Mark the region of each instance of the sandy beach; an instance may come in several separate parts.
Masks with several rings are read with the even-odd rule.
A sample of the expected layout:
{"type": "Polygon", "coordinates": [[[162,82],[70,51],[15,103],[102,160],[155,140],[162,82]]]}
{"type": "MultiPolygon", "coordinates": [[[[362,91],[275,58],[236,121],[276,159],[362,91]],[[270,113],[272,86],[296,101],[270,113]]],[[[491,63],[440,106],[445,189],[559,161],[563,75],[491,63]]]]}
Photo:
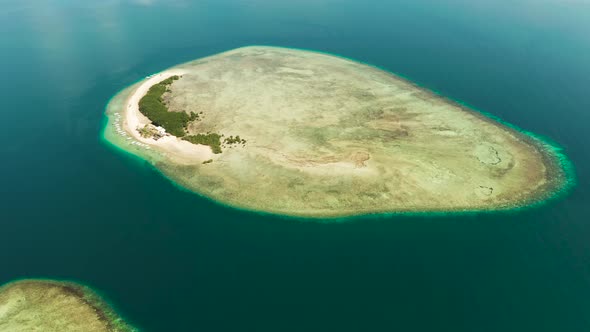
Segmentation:
{"type": "Polygon", "coordinates": [[[128,99],[125,104],[123,127],[131,136],[135,140],[148,145],[152,148],[161,152],[177,163],[188,164],[200,163],[214,157],[210,147],[205,145],[199,145],[193,144],[171,135],[166,136],[157,140],[150,138],[143,138],[136,129],[152,122],[139,111],[139,102],[147,93],[152,86],[172,76],[176,75],[180,76],[186,73],[182,70],[169,70],[154,75],[142,83],[128,99]]]}

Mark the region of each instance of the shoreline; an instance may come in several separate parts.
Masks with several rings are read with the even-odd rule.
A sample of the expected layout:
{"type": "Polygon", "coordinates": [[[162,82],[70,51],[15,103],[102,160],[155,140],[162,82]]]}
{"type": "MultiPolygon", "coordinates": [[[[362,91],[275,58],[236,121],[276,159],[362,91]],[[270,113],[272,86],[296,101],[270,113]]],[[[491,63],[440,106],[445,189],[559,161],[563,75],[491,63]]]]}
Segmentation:
{"type": "MultiPolygon", "coordinates": [[[[563,153],[563,149],[556,143],[506,122],[489,113],[481,111],[465,103],[442,95],[436,91],[429,89],[393,72],[359,61],[340,56],[322,52],[312,51],[319,54],[333,56],[349,61],[366,65],[374,69],[382,71],[391,76],[455,106],[461,110],[493,125],[501,127],[506,130],[514,137],[535,148],[542,157],[548,175],[545,183],[541,184],[524,197],[511,203],[501,203],[494,205],[488,205],[439,209],[435,208],[416,210],[412,208],[398,209],[397,211],[379,210],[367,211],[356,209],[355,210],[323,213],[316,210],[308,212],[293,212],[275,211],[271,209],[264,210],[243,205],[238,202],[217,199],[195,189],[189,184],[183,183],[182,179],[175,179],[164,171],[155,166],[155,162],[150,162],[155,170],[173,183],[178,188],[197,195],[219,205],[264,215],[270,215],[288,218],[320,221],[325,218],[326,222],[343,221],[349,221],[363,217],[376,218],[399,215],[404,216],[423,216],[470,215],[484,213],[508,213],[538,207],[567,195],[575,187],[576,181],[575,170],[571,162],[563,153]]],[[[173,68],[154,75],[150,79],[156,77],[162,80],[176,73],[173,68]],[[159,76],[167,73],[169,76],[159,76]]],[[[232,51],[226,51],[218,54],[197,59],[174,66],[181,68],[187,64],[196,63],[217,55],[232,51]]],[[[126,105],[130,104],[142,89],[136,89],[127,99],[126,105]]],[[[147,160],[144,156],[131,152],[115,143],[109,142],[127,152],[143,160],[147,160]]],[[[150,80],[139,82],[144,86],[150,80]]],[[[276,48],[271,46],[262,46],[266,48],[276,48]]],[[[302,50],[294,48],[291,50],[302,50]]],[[[104,129],[106,133],[107,124],[104,129]]]]}
{"type": "Polygon", "coordinates": [[[180,76],[186,73],[182,70],[170,69],[150,76],[140,82],[138,86],[125,101],[123,112],[122,130],[130,134],[133,139],[148,147],[145,148],[158,150],[176,163],[189,165],[195,163],[199,163],[215,157],[209,146],[194,144],[183,140],[169,134],[157,140],[150,138],[144,138],[138,133],[137,128],[151,123],[151,121],[139,111],[139,102],[147,93],[152,86],[172,76],[176,75],[180,76]]]}

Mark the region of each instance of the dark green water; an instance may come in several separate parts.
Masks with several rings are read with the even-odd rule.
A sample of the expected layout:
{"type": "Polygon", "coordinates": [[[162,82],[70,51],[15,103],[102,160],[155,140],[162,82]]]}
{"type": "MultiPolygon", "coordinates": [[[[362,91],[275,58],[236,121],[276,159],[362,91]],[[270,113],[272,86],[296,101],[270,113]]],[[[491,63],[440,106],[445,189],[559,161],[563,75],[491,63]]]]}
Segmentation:
{"type": "Polygon", "coordinates": [[[2,101],[0,143],[0,283],[23,277],[66,278],[86,283],[104,294],[129,321],[146,331],[590,331],[590,147],[590,6],[586,1],[530,0],[469,1],[465,0],[372,0],[368,1],[304,0],[290,3],[266,0],[156,0],[150,1],[4,0],[0,1],[0,96],[2,101]],[[362,218],[345,224],[308,223],[228,209],[179,190],[146,165],[109,148],[99,139],[104,107],[114,93],[145,76],[181,62],[252,43],[311,49],[347,56],[388,69],[561,144],[576,167],[579,183],[568,197],[539,208],[516,213],[471,216],[362,218]]]}

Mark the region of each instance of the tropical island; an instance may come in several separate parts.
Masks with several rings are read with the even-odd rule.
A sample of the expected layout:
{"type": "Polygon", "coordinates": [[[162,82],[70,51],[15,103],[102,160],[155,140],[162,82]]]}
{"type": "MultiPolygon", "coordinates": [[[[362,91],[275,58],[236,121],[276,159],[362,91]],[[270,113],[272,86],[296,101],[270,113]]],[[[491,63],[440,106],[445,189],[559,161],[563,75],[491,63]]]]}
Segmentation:
{"type": "Polygon", "coordinates": [[[21,332],[35,331],[52,332],[131,332],[137,330],[127,324],[95,293],[90,288],[74,283],[49,280],[31,279],[12,282],[0,287],[0,331],[21,332]]]}
{"type": "Polygon", "coordinates": [[[546,200],[567,188],[569,179],[569,162],[555,146],[539,138],[423,88],[381,69],[340,57],[309,51],[272,47],[253,46],[241,48],[180,65],[149,77],[117,94],[108,105],[104,138],[113,145],[148,161],[174,182],[194,192],[228,205],[246,209],[285,215],[312,217],[334,217],[379,213],[481,211],[515,209],[546,200]]]}

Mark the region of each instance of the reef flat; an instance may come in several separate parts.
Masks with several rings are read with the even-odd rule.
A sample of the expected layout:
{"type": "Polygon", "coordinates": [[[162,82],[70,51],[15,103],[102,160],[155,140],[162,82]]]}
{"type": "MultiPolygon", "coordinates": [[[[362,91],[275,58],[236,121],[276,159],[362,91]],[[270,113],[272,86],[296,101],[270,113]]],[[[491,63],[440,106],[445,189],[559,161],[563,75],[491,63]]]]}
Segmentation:
{"type": "Polygon", "coordinates": [[[0,332],[27,332],[32,331],[55,332],[131,332],[136,330],[127,324],[98,296],[90,288],[70,282],[63,282],[48,280],[20,280],[0,287],[0,332]]]}
{"type": "Polygon", "coordinates": [[[546,142],[418,86],[402,78],[369,65],[330,55],[308,51],[272,47],[253,46],[238,49],[183,64],[149,77],[114,96],[107,108],[108,121],[104,133],[105,140],[120,148],[149,161],[174,182],[190,190],[225,204],[241,208],[278,214],[309,217],[335,217],[376,213],[476,211],[513,209],[545,200],[566,187],[568,182],[567,159],[555,148],[546,142]]]}

